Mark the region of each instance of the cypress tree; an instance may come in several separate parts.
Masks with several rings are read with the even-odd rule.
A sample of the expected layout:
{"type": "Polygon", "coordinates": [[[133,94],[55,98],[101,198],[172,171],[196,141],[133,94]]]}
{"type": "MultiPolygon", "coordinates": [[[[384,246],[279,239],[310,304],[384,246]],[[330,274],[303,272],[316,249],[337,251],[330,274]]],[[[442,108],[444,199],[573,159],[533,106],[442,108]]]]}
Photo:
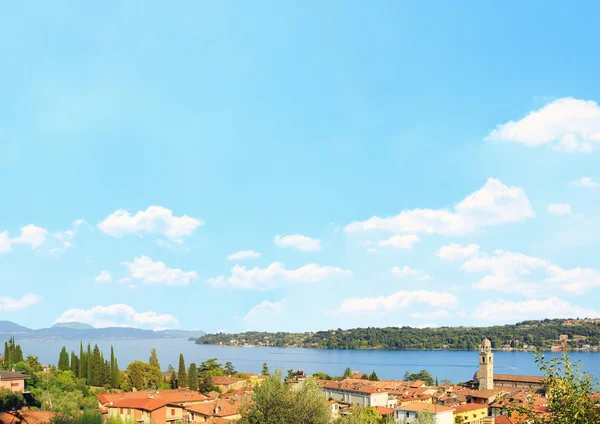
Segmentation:
{"type": "Polygon", "coordinates": [[[16,345],[15,350],[15,355],[14,360],[13,358],[15,364],[24,361],[23,354],[22,350],[20,345],[16,345]]]}
{"type": "Polygon", "coordinates": [[[177,376],[174,370],[173,369],[171,376],[170,385],[171,389],[175,389],[178,387],[177,380],[177,376]]]}
{"type": "Polygon", "coordinates": [[[88,344],[86,357],[87,361],[86,369],[87,373],[87,385],[92,385],[93,370],[92,369],[92,360],[91,347],[89,342],[88,344]]]}
{"type": "Polygon", "coordinates": [[[102,385],[110,385],[112,380],[111,375],[111,367],[109,359],[104,361],[103,374],[103,378],[102,385]]]}
{"type": "Polygon", "coordinates": [[[76,377],[78,377],[79,367],[79,359],[76,355],[74,351],[72,351],[71,354],[71,360],[70,358],[71,366],[71,370],[75,376],[76,377]]]}
{"type": "Polygon", "coordinates": [[[68,354],[65,346],[63,346],[60,352],[58,363],[58,368],[59,370],[66,371],[70,369],[69,358],[69,354],[68,354]]]}
{"type": "Polygon", "coordinates": [[[92,386],[102,386],[104,378],[104,362],[101,354],[99,349],[97,345],[95,345],[92,355],[92,377],[91,382],[92,380],[92,386]]]}
{"type": "Polygon", "coordinates": [[[79,357],[78,378],[83,378],[84,380],[87,376],[86,369],[85,364],[86,366],[86,362],[84,354],[82,342],[80,340],[80,353],[79,357]]]}
{"type": "Polygon", "coordinates": [[[159,369],[160,370],[161,369],[160,366],[156,350],[155,348],[152,348],[151,353],[149,360],[149,364],[159,369]]]}
{"type": "Polygon", "coordinates": [[[198,389],[198,380],[197,367],[195,363],[191,363],[189,369],[188,376],[188,386],[190,390],[197,391],[198,389]]]}
{"type": "Polygon", "coordinates": [[[118,362],[116,358],[115,358],[114,362],[114,366],[111,373],[111,385],[114,389],[119,387],[119,378],[120,372],[118,366],[118,362]]]}
{"type": "Polygon", "coordinates": [[[184,358],[183,354],[180,353],[179,362],[179,366],[177,378],[177,383],[178,387],[182,388],[187,387],[187,375],[184,358]]]}

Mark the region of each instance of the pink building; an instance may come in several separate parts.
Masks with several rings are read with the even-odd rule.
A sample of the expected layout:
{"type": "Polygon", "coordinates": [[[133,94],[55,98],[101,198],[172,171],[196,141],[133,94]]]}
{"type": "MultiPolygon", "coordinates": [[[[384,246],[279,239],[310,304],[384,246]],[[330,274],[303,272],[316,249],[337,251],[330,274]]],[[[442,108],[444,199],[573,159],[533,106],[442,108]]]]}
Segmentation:
{"type": "Polygon", "coordinates": [[[4,371],[0,371],[0,389],[8,389],[14,392],[24,393],[25,389],[25,380],[30,378],[29,376],[23,373],[19,372],[4,371]]]}

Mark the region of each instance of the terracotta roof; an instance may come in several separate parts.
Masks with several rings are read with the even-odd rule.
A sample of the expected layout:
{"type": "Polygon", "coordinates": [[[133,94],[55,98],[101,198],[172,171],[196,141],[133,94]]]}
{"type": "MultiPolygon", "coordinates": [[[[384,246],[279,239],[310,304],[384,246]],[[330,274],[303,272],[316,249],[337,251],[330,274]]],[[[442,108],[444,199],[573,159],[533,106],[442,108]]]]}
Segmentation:
{"type": "Polygon", "coordinates": [[[545,378],[540,376],[524,376],[520,375],[500,374],[494,374],[494,380],[501,381],[510,381],[528,383],[533,383],[542,384],[545,378]]]}
{"type": "Polygon", "coordinates": [[[201,402],[207,400],[206,396],[194,391],[175,389],[177,390],[149,391],[126,392],[118,393],[96,394],[99,402],[108,407],[112,401],[113,405],[117,402],[128,400],[148,400],[159,399],[165,403],[180,403],[201,402]]]}
{"type": "Polygon", "coordinates": [[[466,404],[460,405],[454,408],[454,412],[455,414],[459,414],[473,411],[481,409],[487,409],[487,405],[470,403],[466,404]]]}
{"type": "Polygon", "coordinates": [[[320,380],[317,381],[317,384],[322,387],[332,390],[348,391],[349,392],[370,394],[379,393],[387,393],[385,390],[374,386],[363,380],[353,380],[348,379],[342,381],[320,380]]]}
{"type": "Polygon", "coordinates": [[[22,372],[1,371],[0,372],[0,380],[22,380],[31,378],[30,376],[22,372]]]}
{"type": "Polygon", "coordinates": [[[496,389],[483,389],[481,390],[474,390],[469,392],[470,396],[478,398],[487,399],[489,399],[497,395],[502,392],[502,390],[496,389]]]}
{"type": "Polygon", "coordinates": [[[240,378],[234,377],[218,376],[214,376],[213,379],[213,383],[216,385],[229,385],[245,381],[245,380],[240,378]]]}
{"type": "Polygon", "coordinates": [[[506,415],[501,415],[496,417],[495,418],[495,424],[516,424],[523,423],[527,422],[523,419],[521,419],[514,417],[509,417],[506,415]]]}
{"type": "Polygon", "coordinates": [[[170,403],[162,399],[158,398],[150,399],[151,398],[143,399],[130,398],[128,399],[123,399],[115,401],[108,405],[107,404],[107,408],[129,408],[143,410],[150,412],[161,408],[165,406],[170,403]]]}
{"type": "Polygon", "coordinates": [[[16,424],[20,423],[35,424],[49,423],[54,416],[53,412],[44,411],[22,410],[21,411],[11,412],[0,412],[0,423],[7,424],[16,424]]]}
{"type": "Polygon", "coordinates": [[[448,407],[426,403],[418,402],[413,402],[395,408],[396,410],[417,412],[428,411],[434,413],[453,411],[454,409],[448,407]]]}
{"type": "Polygon", "coordinates": [[[379,414],[383,416],[387,415],[391,415],[394,413],[394,409],[381,406],[376,406],[375,408],[379,414]]]}
{"type": "Polygon", "coordinates": [[[239,406],[234,402],[227,400],[222,400],[218,399],[218,400],[206,402],[198,404],[193,405],[186,407],[186,410],[196,413],[209,417],[227,417],[237,415],[239,410],[239,406]]]}

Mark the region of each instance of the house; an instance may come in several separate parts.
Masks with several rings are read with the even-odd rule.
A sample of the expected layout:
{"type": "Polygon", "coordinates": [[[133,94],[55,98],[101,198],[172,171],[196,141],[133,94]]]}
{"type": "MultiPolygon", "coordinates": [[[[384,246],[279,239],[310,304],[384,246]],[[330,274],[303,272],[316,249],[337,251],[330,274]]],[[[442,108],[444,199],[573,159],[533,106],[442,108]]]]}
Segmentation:
{"type": "Polygon", "coordinates": [[[129,420],[134,420],[139,423],[144,423],[148,424],[152,423],[161,424],[178,421],[182,421],[184,417],[184,406],[180,404],[171,403],[159,398],[151,398],[143,399],[128,398],[112,402],[107,407],[109,418],[118,418],[123,422],[129,422],[129,420]]]}
{"type": "Polygon", "coordinates": [[[213,376],[213,384],[220,389],[223,394],[231,390],[236,390],[240,389],[244,387],[248,384],[247,380],[241,378],[224,376],[213,376]]]}
{"type": "Polygon", "coordinates": [[[212,420],[219,419],[225,420],[230,422],[242,418],[239,411],[241,406],[239,402],[218,399],[216,400],[207,402],[186,407],[187,418],[187,422],[192,423],[198,423],[211,422],[212,420]]]}
{"type": "Polygon", "coordinates": [[[458,420],[465,424],[483,424],[483,419],[489,416],[489,414],[487,405],[477,404],[473,403],[466,404],[460,405],[454,408],[454,413],[455,421],[459,416],[458,420]]]}
{"type": "Polygon", "coordinates": [[[391,404],[396,404],[396,399],[387,392],[380,388],[374,387],[364,380],[356,380],[356,382],[349,379],[341,381],[321,380],[316,382],[322,389],[326,398],[340,402],[346,403],[355,406],[367,407],[372,406],[382,406],[387,407],[391,404]]]}
{"type": "Polygon", "coordinates": [[[412,423],[416,421],[420,413],[427,412],[433,414],[435,424],[454,424],[453,409],[448,407],[432,404],[417,402],[404,405],[395,408],[394,413],[394,418],[396,422],[403,423],[412,423]]]}
{"type": "Polygon", "coordinates": [[[21,372],[9,371],[0,371],[0,389],[7,389],[16,392],[21,393],[25,392],[25,381],[31,377],[26,374],[21,372]]]}

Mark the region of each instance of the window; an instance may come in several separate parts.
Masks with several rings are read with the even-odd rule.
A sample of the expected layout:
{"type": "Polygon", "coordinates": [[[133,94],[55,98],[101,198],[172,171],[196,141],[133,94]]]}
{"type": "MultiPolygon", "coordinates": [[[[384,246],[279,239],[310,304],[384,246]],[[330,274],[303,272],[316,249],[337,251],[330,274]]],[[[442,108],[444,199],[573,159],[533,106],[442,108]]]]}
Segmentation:
{"type": "Polygon", "coordinates": [[[175,409],[171,409],[171,416],[174,416],[175,414],[175,409]]]}
{"type": "Polygon", "coordinates": [[[120,408],[120,414],[122,415],[124,411],[123,408],[120,408]]]}

